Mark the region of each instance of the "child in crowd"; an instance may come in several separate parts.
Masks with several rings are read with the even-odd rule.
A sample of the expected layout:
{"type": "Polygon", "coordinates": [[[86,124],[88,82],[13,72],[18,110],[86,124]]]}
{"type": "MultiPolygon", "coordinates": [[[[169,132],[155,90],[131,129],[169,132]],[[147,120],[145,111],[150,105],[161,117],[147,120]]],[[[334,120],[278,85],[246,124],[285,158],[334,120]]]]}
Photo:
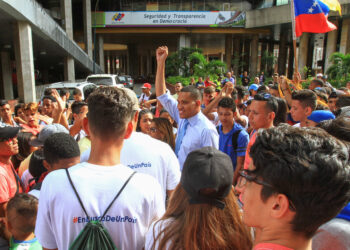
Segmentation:
{"type": "Polygon", "coordinates": [[[38,200],[34,196],[26,194],[17,194],[8,202],[6,215],[7,221],[7,230],[11,233],[10,244],[9,250],[21,250],[25,249],[32,250],[41,250],[42,247],[34,235],[34,231],[37,213],[38,205],[38,200]]]}

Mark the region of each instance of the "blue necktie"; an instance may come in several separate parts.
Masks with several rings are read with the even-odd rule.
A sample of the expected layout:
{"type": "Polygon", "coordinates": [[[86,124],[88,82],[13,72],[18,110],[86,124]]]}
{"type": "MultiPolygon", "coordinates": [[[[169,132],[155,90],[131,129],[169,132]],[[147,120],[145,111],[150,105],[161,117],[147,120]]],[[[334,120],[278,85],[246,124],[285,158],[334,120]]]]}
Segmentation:
{"type": "Polygon", "coordinates": [[[189,123],[187,119],[185,119],[183,124],[177,135],[175,149],[175,153],[178,157],[178,153],[180,149],[182,142],[183,139],[186,133],[187,127],[189,123]]]}

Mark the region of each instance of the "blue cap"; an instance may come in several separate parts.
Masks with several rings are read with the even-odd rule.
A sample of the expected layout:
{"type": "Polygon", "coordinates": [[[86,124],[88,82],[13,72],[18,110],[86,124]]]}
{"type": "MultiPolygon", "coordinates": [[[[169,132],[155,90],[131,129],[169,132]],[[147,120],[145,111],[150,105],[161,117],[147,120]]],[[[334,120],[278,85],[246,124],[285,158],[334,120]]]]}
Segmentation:
{"type": "Polygon", "coordinates": [[[248,90],[250,91],[251,90],[257,91],[259,87],[257,84],[252,84],[250,85],[248,90]]]}
{"type": "Polygon", "coordinates": [[[319,123],[326,120],[335,119],[335,115],[330,111],[326,110],[315,110],[317,111],[313,111],[311,115],[307,117],[307,119],[313,121],[317,123],[319,123]]]}

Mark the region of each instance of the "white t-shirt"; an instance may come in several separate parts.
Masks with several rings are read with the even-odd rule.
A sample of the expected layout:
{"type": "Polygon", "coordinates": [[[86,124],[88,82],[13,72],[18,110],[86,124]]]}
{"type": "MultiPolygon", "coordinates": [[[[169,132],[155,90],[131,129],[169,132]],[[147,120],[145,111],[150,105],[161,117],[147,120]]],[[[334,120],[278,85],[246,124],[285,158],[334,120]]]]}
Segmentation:
{"type": "Polygon", "coordinates": [[[142,103],[148,101],[151,95],[151,92],[149,96],[145,95],[147,94],[142,93],[139,99],[139,103],[142,103]]]}
{"type": "MultiPolygon", "coordinates": [[[[160,231],[161,231],[168,225],[172,222],[173,222],[173,219],[168,219],[166,220],[153,222],[148,231],[146,235],[145,248],[143,249],[147,250],[151,250],[155,239],[155,237],[157,237],[160,231]]],[[[155,245],[155,249],[158,249],[159,244],[159,240],[158,239],[155,245]]],[[[171,241],[169,240],[166,245],[166,249],[168,249],[170,246],[171,241]]]]}
{"type": "MultiPolygon", "coordinates": [[[[129,139],[125,140],[121,152],[121,163],[129,167],[138,172],[148,174],[156,178],[160,184],[163,192],[164,201],[165,203],[166,190],[174,190],[180,180],[181,175],[179,163],[175,154],[168,144],[150,137],[150,136],[140,132],[133,132],[129,139]]],[[[82,153],[81,158],[81,162],[86,162],[90,155],[90,148],[82,153]]]]}
{"type": "MultiPolygon", "coordinates": [[[[113,204],[103,219],[102,223],[107,230],[118,249],[129,250],[137,250],[143,248],[145,241],[145,235],[151,223],[155,220],[162,216],[165,210],[163,194],[160,187],[159,183],[151,176],[140,173],[136,173],[129,182],[118,198],[113,204]]],[[[43,183],[40,193],[40,199],[36,224],[35,233],[41,245],[46,248],[53,249],[68,249],[87,223],[87,219],[69,182],[68,178],[64,169],[54,171],[47,175],[43,183]]],[[[80,163],[68,169],[75,187],[89,216],[94,217],[102,216],[107,207],[111,202],[133,171],[133,170],[121,164],[114,166],[99,166],[86,163],[80,163]]]]}

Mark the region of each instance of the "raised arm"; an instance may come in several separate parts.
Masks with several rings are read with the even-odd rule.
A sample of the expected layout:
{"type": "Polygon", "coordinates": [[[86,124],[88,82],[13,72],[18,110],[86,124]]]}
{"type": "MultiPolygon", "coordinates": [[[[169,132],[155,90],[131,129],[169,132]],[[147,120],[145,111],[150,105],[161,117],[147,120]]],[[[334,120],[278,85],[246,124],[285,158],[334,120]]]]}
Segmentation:
{"type": "Polygon", "coordinates": [[[162,95],[166,93],[165,74],[165,65],[166,59],[168,55],[168,47],[166,46],[161,46],[156,50],[157,68],[156,77],[155,81],[156,95],[157,97],[162,95]]]}

